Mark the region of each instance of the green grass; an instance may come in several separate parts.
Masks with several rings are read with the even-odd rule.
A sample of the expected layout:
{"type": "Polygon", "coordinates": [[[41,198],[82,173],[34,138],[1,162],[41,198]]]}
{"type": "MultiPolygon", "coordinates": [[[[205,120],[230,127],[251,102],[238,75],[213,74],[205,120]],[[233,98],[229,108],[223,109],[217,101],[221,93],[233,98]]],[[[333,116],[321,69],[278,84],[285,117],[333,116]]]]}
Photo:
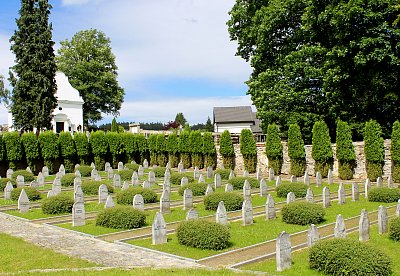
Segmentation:
{"type": "Polygon", "coordinates": [[[108,228],[100,226],[96,226],[95,221],[96,220],[86,220],[86,225],[73,227],[71,223],[56,224],[59,227],[76,231],[88,234],[94,235],[94,236],[112,233],[121,231],[121,229],[118,229],[108,228]]]}

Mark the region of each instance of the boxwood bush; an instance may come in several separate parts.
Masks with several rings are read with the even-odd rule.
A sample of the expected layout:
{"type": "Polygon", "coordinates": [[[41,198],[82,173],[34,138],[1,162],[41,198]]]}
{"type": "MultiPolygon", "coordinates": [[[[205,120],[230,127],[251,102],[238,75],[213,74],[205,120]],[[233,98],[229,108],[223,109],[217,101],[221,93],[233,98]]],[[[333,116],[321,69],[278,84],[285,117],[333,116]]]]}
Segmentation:
{"type": "Polygon", "coordinates": [[[152,169],[155,175],[155,177],[160,178],[164,177],[165,172],[166,168],[164,167],[157,167],[152,169]]]}
{"type": "Polygon", "coordinates": [[[30,201],[35,201],[41,199],[41,195],[39,191],[37,189],[30,187],[23,187],[25,188],[20,187],[18,188],[14,188],[11,193],[11,200],[16,201],[17,201],[21,193],[22,189],[24,189],[30,201]]]}
{"type": "Polygon", "coordinates": [[[282,217],[283,222],[290,224],[305,225],[316,224],[322,221],[324,217],[325,213],[324,208],[320,205],[314,203],[304,202],[293,202],[283,206],[281,211],[282,217]]]}
{"type": "Polygon", "coordinates": [[[240,149],[241,153],[243,156],[245,169],[250,173],[254,173],[256,171],[257,159],[257,152],[256,143],[254,139],[252,131],[248,129],[242,129],[241,134],[239,139],[240,141],[240,149]]]}
{"type": "Polygon", "coordinates": [[[288,154],[290,158],[290,174],[298,177],[303,176],[305,171],[306,165],[306,156],[305,152],[304,143],[299,125],[297,124],[290,124],[288,131],[288,154]]]}
{"type": "Polygon", "coordinates": [[[177,237],[180,244],[196,248],[214,250],[220,250],[229,247],[230,232],[228,227],[223,225],[212,222],[200,220],[191,220],[183,222],[178,226],[177,231],[177,237]]]}
{"type": "Polygon", "coordinates": [[[118,205],[119,204],[128,205],[132,205],[133,203],[133,199],[136,194],[140,194],[143,196],[144,202],[145,203],[152,203],[157,202],[157,195],[153,190],[140,187],[129,187],[129,188],[123,191],[118,192],[116,197],[118,205]]]}
{"type": "Polygon", "coordinates": [[[75,174],[73,173],[69,173],[62,176],[61,181],[61,185],[65,187],[73,186],[74,184],[75,174]]]}
{"type": "Polygon", "coordinates": [[[16,180],[17,176],[20,175],[24,177],[24,181],[25,183],[33,181],[35,178],[34,179],[34,174],[25,170],[18,170],[13,172],[12,177],[13,180],[16,180]]]}
{"type": "Polygon", "coordinates": [[[14,169],[16,168],[16,164],[22,160],[23,156],[23,149],[20,137],[18,133],[19,132],[13,131],[15,132],[8,132],[4,133],[3,138],[5,148],[6,152],[6,158],[9,163],[9,168],[14,169]]]}
{"type": "Polygon", "coordinates": [[[179,195],[183,196],[184,190],[188,188],[188,189],[192,190],[193,196],[201,196],[205,194],[208,184],[204,183],[189,183],[191,184],[187,184],[180,187],[178,191],[179,195]]]}
{"type": "Polygon", "coordinates": [[[215,171],[215,175],[216,173],[220,174],[221,178],[221,179],[226,180],[230,179],[229,178],[229,175],[231,170],[229,169],[218,169],[216,170],[215,171]]]}
{"type": "Polygon", "coordinates": [[[185,175],[188,179],[188,183],[193,183],[194,181],[194,177],[191,175],[187,174],[175,173],[171,173],[170,179],[170,183],[173,185],[179,185],[181,184],[181,180],[185,175]]]}
{"type": "Polygon", "coordinates": [[[352,138],[351,129],[349,125],[345,122],[338,120],[337,124],[336,137],[336,154],[338,161],[339,165],[338,169],[339,173],[339,178],[347,180],[353,178],[353,172],[356,165],[356,157],[353,143],[352,142],[352,138]]]}
{"type": "Polygon", "coordinates": [[[231,211],[240,210],[242,207],[243,200],[244,200],[242,196],[238,194],[229,192],[217,192],[208,195],[204,197],[204,205],[206,210],[212,210],[216,211],[218,207],[219,202],[223,200],[225,207],[227,211],[231,211]]]}
{"type": "Polygon", "coordinates": [[[328,275],[390,275],[392,272],[392,268],[390,258],[384,253],[373,247],[367,245],[358,241],[346,239],[333,239],[319,242],[310,249],[309,256],[309,262],[310,268],[321,272],[328,275]]]}
{"type": "Polygon", "coordinates": [[[76,169],[75,168],[75,172],[77,170],[79,170],[79,173],[80,171],[82,177],[87,177],[91,176],[91,173],[93,169],[91,166],[85,165],[81,165],[76,169]]]}
{"type": "Polygon", "coordinates": [[[233,188],[236,190],[242,189],[245,181],[246,179],[249,181],[251,188],[258,188],[259,186],[259,182],[256,178],[246,177],[235,177],[229,180],[228,179],[228,183],[232,184],[233,188]]]}
{"type": "Polygon", "coordinates": [[[226,130],[221,134],[219,143],[220,145],[219,151],[221,155],[223,160],[223,164],[225,169],[233,170],[235,167],[235,155],[234,148],[231,137],[230,132],[226,130]]]}
{"type": "Polygon", "coordinates": [[[329,168],[331,168],[333,164],[333,154],[331,140],[329,133],[329,129],[324,121],[318,121],[314,123],[312,131],[312,156],[315,161],[315,173],[320,172],[322,177],[326,177],[328,173],[329,168]]]}
{"type": "Polygon", "coordinates": [[[122,229],[129,229],[138,228],[144,225],[146,221],[146,217],[144,212],[135,209],[131,207],[125,206],[117,206],[113,208],[107,208],[99,212],[96,219],[96,226],[101,226],[109,228],[122,229]]]}
{"type": "Polygon", "coordinates": [[[268,158],[268,168],[273,168],[274,170],[275,175],[280,175],[281,173],[281,169],[283,161],[283,147],[281,143],[279,129],[277,125],[275,124],[269,124],[267,130],[267,136],[265,146],[265,151],[268,158]]]}
{"type": "Polygon", "coordinates": [[[0,178],[0,191],[4,191],[4,189],[9,181],[12,183],[13,187],[16,187],[16,183],[14,179],[2,178],[0,178]]]}
{"type": "Polygon", "coordinates": [[[41,207],[44,214],[56,214],[71,213],[74,202],[74,200],[72,196],[64,194],[60,194],[52,197],[46,198],[42,201],[41,207]]]}
{"type": "Polygon", "coordinates": [[[389,227],[389,235],[390,239],[394,240],[395,241],[400,241],[400,217],[396,217],[396,218],[390,220],[389,227]]]}
{"type": "Polygon", "coordinates": [[[126,163],[124,166],[125,167],[129,169],[129,170],[136,171],[139,169],[139,164],[126,163]]]}
{"type": "Polygon", "coordinates": [[[377,177],[382,176],[383,172],[384,154],[384,140],[382,137],[382,131],[381,127],[377,121],[373,120],[368,121],[370,122],[366,122],[364,130],[364,150],[366,161],[366,167],[368,178],[372,181],[376,181],[377,177]]]}
{"type": "Polygon", "coordinates": [[[132,176],[134,172],[133,170],[127,169],[129,170],[124,170],[117,172],[119,171],[115,171],[115,174],[119,174],[121,178],[122,183],[124,181],[131,181],[132,177],[132,176]]]}
{"type": "Polygon", "coordinates": [[[383,202],[388,203],[397,202],[400,198],[400,190],[399,188],[395,189],[385,188],[387,187],[380,187],[382,188],[375,187],[370,190],[368,194],[368,200],[371,202],[383,202]]]}
{"type": "Polygon", "coordinates": [[[114,188],[111,184],[107,183],[103,183],[99,181],[85,180],[82,183],[82,191],[87,195],[97,195],[98,193],[98,189],[100,185],[105,184],[107,187],[109,193],[113,193],[114,192],[114,188]]]}
{"type": "Polygon", "coordinates": [[[276,188],[277,196],[281,198],[286,198],[286,197],[289,192],[293,192],[295,194],[296,198],[300,198],[305,197],[307,192],[308,186],[305,184],[297,182],[293,183],[284,183],[280,185],[276,188]]]}

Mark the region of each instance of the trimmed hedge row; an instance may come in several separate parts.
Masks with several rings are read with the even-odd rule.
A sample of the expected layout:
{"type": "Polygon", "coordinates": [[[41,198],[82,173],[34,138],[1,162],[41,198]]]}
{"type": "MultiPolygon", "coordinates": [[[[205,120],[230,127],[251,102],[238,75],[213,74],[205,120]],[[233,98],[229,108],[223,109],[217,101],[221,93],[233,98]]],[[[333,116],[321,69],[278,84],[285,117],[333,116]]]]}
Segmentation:
{"type": "Polygon", "coordinates": [[[324,208],[320,205],[314,203],[304,202],[293,202],[284,206],[281,211],[282,217],[283,222],[290,224],[305,225],[316,224],[322,221],[324,217],[325,213],[324,208]]]}
{"type": "Polygon", "coordinates": [[[14,188],[11,193],[11,200],[16,201],[18,200],[21,193],[22,189],[24,189],[30,201],[35,201],[41,199],[41,194],[37,189],[29,187],[23,187],[25,188],[18,187],[20,188],[14,188]]]}
{"type": "Polygon", "coordinates": [[[290,158],[290,174],[298,177],[303,176],[306,168],[306,157],[304,145],[304,141],[303,141],[300,128],[298,124],[290,124],[288,131],[288,154],[290,158]]]}
{"type": "Polygon", "coordinates": [[[391,239],[398,242],[399,240],[400,242],[400,217],[396,217],[398,218],[391,219],[389,225],[389,235],[390,239],[391,239]]]}
{"type": "Polygon", "coordinates": [[[232,184],[233,188],[236,190],[242,189],[244,184],[245,180],[248,180],[249,184],[250,184],[251,188],[259,188],[259,182],[256,178],[246,177],[235,177],[229,180],[228,179],[228,183],[232,184]]]}
{"type": "Polygon", "coordinates": [[[82,187],[82,191],[87,195],[97,195],[98,193],[98,189],[100,185],[105,184],[107,187],[109,193],[113,193],[114,192],[114,188],[111,184],[105,183],[99,182],[101,181],[84,180],[81,187],[82,187]]]}
{"type": "Polygon", "coordinates": [[[305,184],[297,182],[293,183],[284,183],[278,186],[276,189],[277,196],[281,198],[286,198],[288,193],[291,192],[292,192],[295,194],[296,198],[300,198],[305,197],[307,192],[308,186],[305,184]]]}
{"type": "Polygon", "coordinates": [[[96,225],[105,227],[109,228],[120,229],[129,229],[138,228],[144,225],[146,221],[146,217],[144,212],[135,209],[131,207],[125,206],[117,206],[113,208],[107,208],[99,212],[96,218],[96,225]]]}
{"type": "Polygon", "coordinates": [[[129,187],[129,188],[123,191],[118,192],[116,196],[117,202],[119,204],[128,205],[132,205],[133,203],[133,199],[136,194],[140,194],[143,196],[144,202],[145,203],[152,203],[157,202],[157,195],[153,190],[140,187],[129,187]]]}
{"type": "Polygon", "coordinates": [[[235,193],[227,192],[217,192],[211,194],[204,197],[204,205],[206,210],[211,210],[216,211],[220,202],[223,201],[226,209],[228,211],[233,211],[242,209],[243,197],[235,193]]]}
{"type": "Polygon", "coordinates": [[[400,190],[399,188],[395,189],[386,188],[386,187],[379,188],[375,187],[370,190],[368,194],[368,200],[371,202],[383,202],[388,203],[397,202],[400,198],[400,190]]]}
{"type": "Polygon", "coordinates": [[[194,182],[194,179],[193,174],[185,173],[187,174],[175,173],[171,173],[170,178],[170,183],[173,185],[179,185],[181,184],[181,180],[184,176],[187,177],[188,181],[188,184],[194,182]]]}
{"type": "Polygon", "coordinates": [[[73,208],[74,200],[72,196],[64,194],[60,194],[55,196],[47,198],[44,199],[41,204],[42,212],[45,214],[56,214],[71,213],[73,208]]]}
{"type": "Polygon", "coordinates": [[[179,195],[183,196],[185,188],[186,189],[190,189],[192,192],[194,197],[195,196],[200,196],[205,195],[205,194],[208,184],[204,183],[192,183],[181,186],[179,189],[178,192],[179,195]]]}

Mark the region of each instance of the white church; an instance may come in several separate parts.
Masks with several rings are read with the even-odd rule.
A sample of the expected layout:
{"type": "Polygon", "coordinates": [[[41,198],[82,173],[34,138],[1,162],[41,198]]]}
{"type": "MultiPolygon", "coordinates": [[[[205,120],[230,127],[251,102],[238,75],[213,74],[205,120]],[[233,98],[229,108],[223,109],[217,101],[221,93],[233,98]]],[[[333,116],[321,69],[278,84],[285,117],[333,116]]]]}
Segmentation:
{"type": "MultiPolygon", "coordinates": [[[[55,95],[57,99],[57,106],[53,113],[53,118],[52,123],[54,132],[59,133],[62,131],[74,133],[75,132],[83,132],[83,104],[84,102],[80,95],[78,90],[74,89],[69,82],[68,78],[65,74],[61,72],[57,72],[55,78],[57,86],[57,90],[55,95]]],[[[12,116],[10,112],[8,114],[8,119],[9,131],[14,131],[12,120],[12,116]]]]}

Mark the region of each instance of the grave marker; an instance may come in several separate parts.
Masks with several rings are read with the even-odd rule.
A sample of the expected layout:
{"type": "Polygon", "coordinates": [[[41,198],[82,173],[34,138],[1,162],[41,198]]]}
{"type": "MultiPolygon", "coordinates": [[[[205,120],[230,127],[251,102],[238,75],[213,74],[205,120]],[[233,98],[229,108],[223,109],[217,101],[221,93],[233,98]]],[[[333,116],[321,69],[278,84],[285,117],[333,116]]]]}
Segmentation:
{"type": "Polygon", "coordinates": [[[116,188],[120,188],[121,186],[121,176],[119,174],[115,174],[113,178],[113,186],[116,188]]]}
{"type": "Polygon", "coordinates": [[[140,184],[138,173],[135,171],[134,170],[131,180],[133,186],[139,186],[140,184]]]}
{"type": "Polygon", "coordinates": [[[382,177],[379,176],[376,181],[376,184],[378,188],[384,187],[383,186],[383,182],[382,177]]]}
{"type": "Polygon", "coordinates": [[[61,164],[59,168],[59,172],[61,175],[61,177],[65,175],[65,168],[63,164],[61,164]]]}
{"type": "Polygon", "coordinates": [[[214,176],[214,185],[215,189],[220,188],[221,186],[221,177],[219,173],[216,173],[214,176]]]}
{"type": "Polygon", "coordinates": [[[147,189],[151,189],[151,187],[150,183],[146,180],[145,180],[142,185],[143,188],[147,189]]]}
{"type": "Polygon", "coordinates": [[[125,181],[124,180],[121,190],[123,191],[129,188],[129,182],[125,181]]]}
{"type": "Polygon", "coordinates": [[[378,230],[379,234],[383,234],[388,232],[388,217],[387,208],[381,205],[378,209],[378,230]]]}
{"type": "Polygon", "coordinates": [[[115,205],[113,199],[111,195],[108,195],[105,203],[104,208],[111,208],[115,207],[115,205]]]}
{"type": "Polygon", "coordinates": [[[257,181],[258,179],[260,181],[262,178],[262,173],[261,168],[258,168],[256,174],[257,181]]]}
{"type": "Polygon", "coordinates": [[[207,186],[205,193],[205,196],[212,194],[213,192],[212,184],[209,183],[207,186]]]}
{"type": "Polygon", "coordinates": [[[141,211],[144,211],[144,199],[142,195],[140,194],[136,194],[133,198],[133,208],[141,211]]]}
{"type": "Polygon", "coordinates": [[[338,214],[336,220],[334,230],[334,237],[337,238],[345,238],[346,236],[346,228],[344,220],[341,214],[338,214]]]}
{"type": "Polygon", "coordinates": [[[212,166],[208,166],[207,169],[207,178],[209,179],[213,177],[213,167],[212,166]]]}
{"type": "Polygon", "coordinates": [[[22,189],[20,195],[18,199],[18,209],[20,213],[27,213],[29,210],[30,206],[30,202],[28,197],[24,189],[22,189]]]}
{"type": "Polygon", "coordinates": [[[154,221],[152,225],[152,244],[154,245],[167,243],[167,236],[166,225],[165,221],[161,212],[157,212],[155,216],[154,221]]]}
{"type": "Polygon", "coordinates": [[[122,162],[118,162],[118,163],[117,167],[118,171],[122,171],[123,169],[123,163],[122,162]]]}
{"type": "Polygon", "coordinates": [[[205,179],[203,175],[204,174],[200,174],[198,178],[198,183],[205,183],[205,179]]]}
{"type": "Polygon", "coordinates": [[[244,178],[250,177],[250,175],[248,171],[246,170],[245,169],[243,173],[243,177],[246,177],[244,178]]]}
{"type": "Polygon", "coordinates": [[[269,168],[268,175],[268,179],[269,181],[273,181],[275,179],[274,170],[273,168],[269,168]]]}
{"type": "Polygon", "coordinates": [[[344,184],[342,182],[339,184],[338,193],[338,204],[341,205],[346,203],[344,184]]]}
{"type": "Polygon", "coordinates": [[[22,175],[18,175],[16,178],[16,184],[17,188],[22,187],[26,186],[25,185],[24,181],[24,177],[22,175]]]}
{"type": "Polygon", "coordinates": [[[139,177],[142,177],[144,174],[144,167],[141,165],[140,164],[137,172],[139,177]]]}
{"type": "Polygon", "coordinates": [[[294,175],[292,175],[290,179],[290,182],[293,183],[297,182],[297,177],[294,175]]]}
{"type": "Polygon", "coordinates": [[[242,225],[244,226],[249,225],[253,223],[253,211],[251,201],[252,200],[246,199],[243,201],[242,208],[242,225]]]}
{"type": "Polygon", "coordinates": [[[86,219],[84,203],[82,202],[75,202],[72,209],[72,225],[73,227],[80,226],[84,226],[85,224],[85,217],[86,219]]]}
{"type": "Polygon", "coordinates": [[[279,234],[276,240],[276,257],[277,271],[281,272],[282,271],[291,267],[292,263],[291,252],[291,245],[290,238],[289,234],[284,231],[283,232],[279,234]]]}
{"type": "Polygon", "coordinates": [[[45,167],[42,167],[42,173],[45,178],[49,176],[49,171],[47,166],[43,166],[45,167]]]}
{"type": "Polygon", "coordinates": [[[233,192],[233,188],[232,184],[229,183],[225,185],[225,192],[233,192]]]}
{"type": "Polygon", "coordinates": [[[168,191],[164,190],[160,198],[160,212],[163,213],[170,213],[170,196],[168,191]]]}
{"type": "Polygon", "coordinates": [[[306,197],[306,202],[313,203],[314,203],[314,195],[312,190],[310,189],[312,188],[308,188],[307,190],[306,197]]]}
{"type": "Polygon", "coordinates": [[[276,179],[276,187],[280,186],[282,183],[281,175],[280,177],[279,175],[276,179]]]}
{"type": "Polygon", "coordinates": [[[352,201],[358,201],[359,199],[359,187],[358,183],[353,182],[352,185],[352,201]]]}
{"type": "Polygon", "coordinates": [[[243,190],[243,196],[245,200],[247,200],[245,199],[251,200],[251,187],[249,181],[247,179],[244,181],[243,190]]]}
{"type": "Polygon", "coordinates": [[[106,202],[108,195],[108,190],[106,185],[105,184],[101,184],[98,189],[98,203],[100,204],[104,204],[106,202]]]}
{"type": "Polygon", "coordinates": [[[229,180],[235,177],[235,175],[233,171],[234,170],[231,170],[229,175],[228,180],[229,180]]]}
{"type": "Polygon", "coordinates": [[[271,194],[268,194],[266,204],[266,220],[271,220],[276,218],[276,213],[274,200],[271,194]]]}
{"type": "Polygon", "coordinates": [[[322,195],[323,207],[326,208],[330,207],[331,205],[330,195],[330,191],[328,187],[326,186],[325,186],[322,191],[322,195]]]}
{"type": "Polygon", "coordinates": [[[388,187],[389,188],[394,188],[394,185],[392,176],[391,173],[388,177],[387,181],[388,187]]]}
{"type": "Polygon", "coordinates": [[[317,187],[321,187],[322,185],[322,176],[320,172],[318,171],[316,174],[316,185],[317,187]]]}
{"type": "Polygon", "coordinates": [[[193,195],[192,190],[191,190],[187,188],[187,189],[184,190],[183,198],[184,208],[182,209],[187,210],[193,208],[193,195]]]}
{"type": "Polygon", "coordinates": [[[307,241],[307,243],[308,247],[312,247],[316,242],[320,240],[320,237],[318,229],[314,224],[311,224],[308,230],[307,241]]]}
{"type": "Polygon", "coordinates": [[[4,199],[6,200],[10,200],[11,198],[11,193],[14,188],[13,187],[12,183],[9,181],[8,181],[4,189],[4,199]]]}
{"type": "Polygon", "coordinates": [[[110,180],[114,179],[114,172],[113,168],[109,167],[107,171],[107,178],[110,180]]]}
{"type": "Polygon", "coordinates": [[[331,169],[329,169],[328,172],[328,183],[329,185],[333,184],[333,173],[331,169]]]}
{"type": "Polygon", "coordinates": [[[148,182],[151,184],[149,185],[154,185],[156,183],[156,179],[154,171],[150,171],[148,174],[148,182]]]}
{"type": "Polygon", "coordinates": [[[266,196],[268,194],[267,189],[268,191],[268,187],[265,180],[262,178],[260,181],[260,196],[266,196]]]}
{"type": "Polygon", "coordinates": [[[307,172],[305,172],[303,179],[304,184],[308,185],[309,187],[310,183],[310,179],[309,176],[307,172]]]}
{"type": "Polygon", "coordinates": [[[181,178],[181,186],[187,185],[188,183],[188,178],[185,176],[181,178]]]}
{"type": "Polygon", "coordinates": [[[200,175],[199,168],[196,166],[195,166],[193,174],[193,176],[195,180],[199,179],[200,175]]]}
{"type": "Polygon", "coordinates": [[[148,169],[149,165],[148,160],[146,159],[144,159],[143,163],[143,167],[144,169],[148,169]]]}
{"type": "Polygon", "coordinates": [[[6,172],[6,178],[11,179],[12,178],[13,170],[12,169],[8,169],[6,172]]]}
{"type": "Polygon", "coordinates": [[[60,178],[58,178],[56,177],[53,182],[52,187],[52,189],[56,196],[57,195],[61,193],[61,191],[62,187],[60,178]]]}
{"type": "Polygon", "coordinates": [[[368,198],[369,191],[371,188],[371,184],[368,178],[367,178],[364,185],[364,194],[365,198],[368,198]]]}
{"type": "Polygon", "coordinates": [[[78,186],[74,191],[74,202],[77,203],[84,203],[84,194],[82,190],[81,186],[78,186]]]}
{"type": "Polygon", "coordinates": [[[287,195],[287,198],[286,203],[288,204],[295,201],[295,194],[293,192],[289,192],[287,195]]]}
{"type": "Polygon", "coordinates": [[[368,241],[370,238],[370,225],[368,216],[368,212],[364,209],[362,209],[359,221],[359,241],[368,241]]]}
{"type": "Polygon", "coordinates": [[[216,223],[222,224],[223,225],[227,225],[228,223],[228,221],[226,209],[223,201],[221,201],[218,206],[216,214],[216,223]]]}
{"type": "Polygon", "coordinates": [[[187,213],[186,217],[186,221],[191,220],[197,220],[198,218],[198,212],[194,209],[190,209],[187,213]]]}

